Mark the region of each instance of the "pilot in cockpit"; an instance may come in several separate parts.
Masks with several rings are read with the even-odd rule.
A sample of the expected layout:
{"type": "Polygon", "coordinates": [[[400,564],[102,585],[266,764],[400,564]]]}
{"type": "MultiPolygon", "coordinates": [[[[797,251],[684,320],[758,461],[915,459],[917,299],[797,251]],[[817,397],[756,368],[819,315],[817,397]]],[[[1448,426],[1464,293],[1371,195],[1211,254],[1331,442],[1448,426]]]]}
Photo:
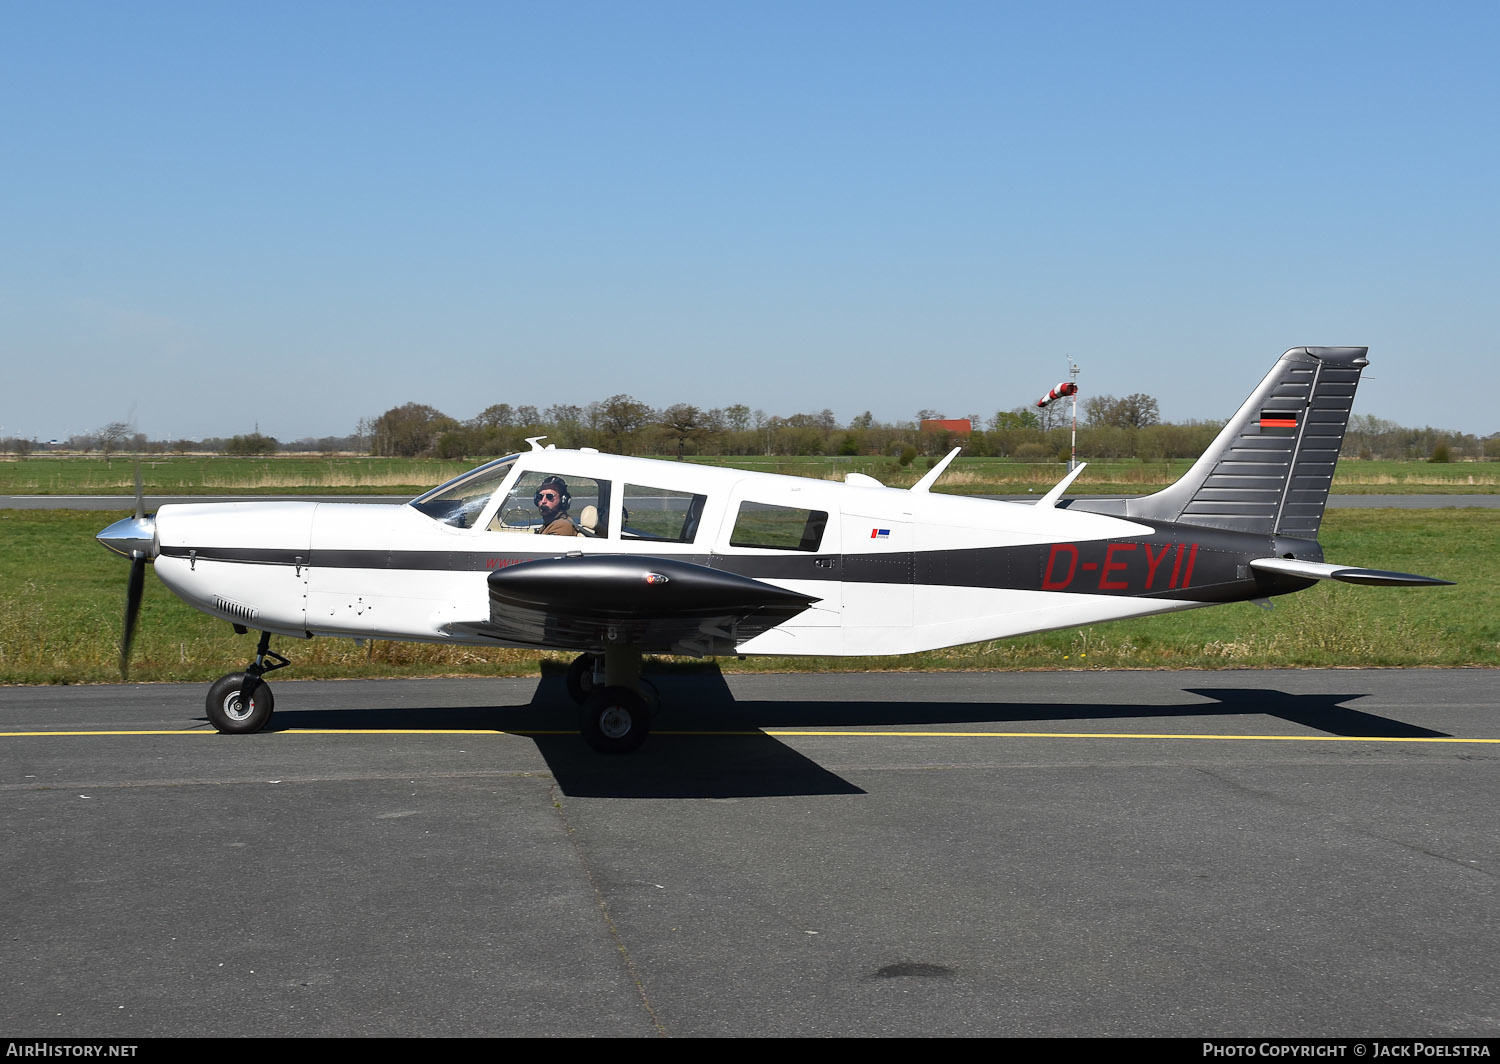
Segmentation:
{"type": "Polygon", "coordinates": [[[567,512],[570,506],[571,499],[566,482],[558,476],[548,476],[539,486],[532,500],[541,513],[542,523],[536,530],[538,534],[576,536],[578,531],[567,512]]]}

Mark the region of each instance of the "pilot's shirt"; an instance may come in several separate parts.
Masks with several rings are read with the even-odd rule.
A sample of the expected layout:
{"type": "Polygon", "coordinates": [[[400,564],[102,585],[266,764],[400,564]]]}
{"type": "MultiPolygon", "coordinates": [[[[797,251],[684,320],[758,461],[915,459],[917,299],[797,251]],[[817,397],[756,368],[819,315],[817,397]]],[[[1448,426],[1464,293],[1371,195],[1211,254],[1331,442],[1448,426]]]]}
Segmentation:
{"type": "Polygon", "coordinates": [[[576,536],[578,531],[570,519],[564,514],[560,514],[544,527],[538,529],[538,534],[551,535],[576,536]]]}

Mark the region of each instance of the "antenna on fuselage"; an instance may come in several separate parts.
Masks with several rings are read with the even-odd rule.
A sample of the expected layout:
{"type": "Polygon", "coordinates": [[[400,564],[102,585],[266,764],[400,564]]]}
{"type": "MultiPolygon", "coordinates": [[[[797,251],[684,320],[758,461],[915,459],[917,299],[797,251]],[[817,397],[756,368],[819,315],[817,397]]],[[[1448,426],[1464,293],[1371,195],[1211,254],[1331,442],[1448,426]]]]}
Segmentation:
{"type": "Polygon", "coordinates": [[[956,447],[935,465],[915,484],[909,489],[911,492],[924,493],[928,492],[932,486],[947,467],[960,452],[962,448],[956,447]]]}

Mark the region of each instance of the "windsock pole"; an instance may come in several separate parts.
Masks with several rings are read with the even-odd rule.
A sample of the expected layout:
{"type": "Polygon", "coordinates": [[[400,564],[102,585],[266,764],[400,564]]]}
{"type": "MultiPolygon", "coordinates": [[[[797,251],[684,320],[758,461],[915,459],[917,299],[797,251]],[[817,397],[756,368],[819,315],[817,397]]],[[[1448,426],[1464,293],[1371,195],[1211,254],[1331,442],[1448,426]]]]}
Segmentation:
{"type": "Polygon", "coordinates": [[[1077,426],[1077,398],[1078,388],[1076,381],[1080,368],[1069,359],[1071,380],[1059,383],[1036,403],[1037,408],[1044,408],[1056,401],[1065,398],[1070,398],[1072,402],[1072,426],[1069,471],[1077,467],[1076,450],[1077,426]]]}

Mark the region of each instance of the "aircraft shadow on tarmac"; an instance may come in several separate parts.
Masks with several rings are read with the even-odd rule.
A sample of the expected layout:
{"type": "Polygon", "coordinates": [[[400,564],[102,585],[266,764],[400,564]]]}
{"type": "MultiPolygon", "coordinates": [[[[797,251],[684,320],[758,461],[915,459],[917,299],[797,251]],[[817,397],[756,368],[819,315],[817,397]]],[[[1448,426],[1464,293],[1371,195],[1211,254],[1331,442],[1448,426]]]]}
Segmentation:
{"type": "Polygon", "coordinates": [[[565,794],[576,797],[703,798],[865,793],[762,730],[769,728],[823,728],[1029,724],[1033,726],[1083,721],[1194,719],[1262,714],[1334,736],[1412,738],[1447,735],[1345,706],[1366,694],[1294,694],[1259,688],[1183,688],[1184,692],[1214,701],[1193,705],[1088,704],[916,701],[736,701],[715,664],[645,676],[660,697],[662,709],[653,723],[655,733],[642,749],[625,757],[601,756],[586,746],[572,730],[575,714],[558,669],[547,665],[530,701],[524,705],[325,710],[279,709],[268,730],[331,728],[354,731],[380,729],[492,729],[531,735],[565,794]],[[684,756],[684,743],[691,743],[691,756],[684,756]]]}

